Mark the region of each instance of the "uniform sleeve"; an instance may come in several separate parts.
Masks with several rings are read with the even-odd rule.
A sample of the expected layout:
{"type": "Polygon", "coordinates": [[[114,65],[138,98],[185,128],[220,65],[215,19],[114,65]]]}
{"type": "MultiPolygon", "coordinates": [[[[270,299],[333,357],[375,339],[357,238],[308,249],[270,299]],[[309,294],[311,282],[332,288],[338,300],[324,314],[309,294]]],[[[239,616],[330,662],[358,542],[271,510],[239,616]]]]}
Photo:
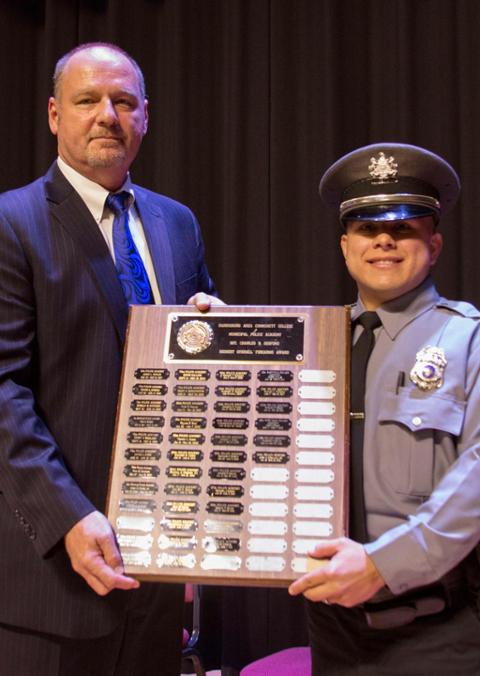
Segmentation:
{"type": "Polygon", "coordinates": [[[429,584],[437,580],[454,567],[475,547],[480,539],[480,464],[480,339],[478,326],[471,337],[467,350],[465,393],[465,411],[462,432],[456,440],[457,460],[450,466],[429,497],[406,522],[384,533],[374,541],[364,546],[367,552],[384,578],[387,585],[396,595],[409,589],[429,584]]]}

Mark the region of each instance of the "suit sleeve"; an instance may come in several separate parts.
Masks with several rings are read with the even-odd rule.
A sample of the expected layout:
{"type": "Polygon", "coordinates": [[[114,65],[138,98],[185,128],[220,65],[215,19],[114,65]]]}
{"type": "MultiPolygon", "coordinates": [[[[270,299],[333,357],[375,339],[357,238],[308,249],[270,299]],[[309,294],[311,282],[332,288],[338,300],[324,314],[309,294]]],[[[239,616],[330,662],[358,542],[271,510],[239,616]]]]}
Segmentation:
{"type": "Polygon", "coordinates": [[[198,291],[204,292],[210,295],[218,297],[218,294],[213,281],[209,274],[205,260],[205,249],[203,240],[198,222],[194,218],[197,231],[199,270],[199,276],[198,291]]]}
{"type": "Polygon", "coordinates": [[[191,296],[200,291],[214,296],[218,296],[214,283],[209,273],[205,259],[205,248],[200,227],[195,215],[187,208],[183,206],[181,213],[175,211],[176,219],[175,237],[171,242],[176,282],[176,303],[185,304],[191,296]]]}
{"type": "Polygon", "coordinates": [[[12,221],[0,216],[0,477],[0,491],[8,508],[1,513],[9,513],[41,556],[45,556],[76,522],[95,508],[83,494],[67,470],[60,450],[42,417],[41,405],[36,398],[37,384],[42,376],[36,332],[36,304],[31,261],[27,254],[28,244],[17,235],[12,221]]]}

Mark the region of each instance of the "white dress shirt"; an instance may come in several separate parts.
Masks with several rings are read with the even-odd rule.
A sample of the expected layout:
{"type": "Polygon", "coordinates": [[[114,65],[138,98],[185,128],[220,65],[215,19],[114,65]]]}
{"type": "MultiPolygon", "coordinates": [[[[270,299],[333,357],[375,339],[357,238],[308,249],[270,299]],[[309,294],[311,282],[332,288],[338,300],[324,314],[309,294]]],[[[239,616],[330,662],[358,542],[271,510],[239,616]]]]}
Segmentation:
{"type": "MultiPolygon", "coordinates": [[[[62,173],[80,195],[99,227],[106,242],[113,259],[115,260],[113,241],[113,225],[114,215],[105,204],[109,191],[98,184],[88,179],[75,170],[58,157],[57,162],[59,168],[62,173]]],[[[144,264],[149,280],[155,304],[161,304],[161,297],[151,257],[140,218],[135,205],[135,196],[129,173],[125,182],[118,192],[127,190],[133,197],[133,202],[128,212],[129,226],[135,244],[144,264]]]]}

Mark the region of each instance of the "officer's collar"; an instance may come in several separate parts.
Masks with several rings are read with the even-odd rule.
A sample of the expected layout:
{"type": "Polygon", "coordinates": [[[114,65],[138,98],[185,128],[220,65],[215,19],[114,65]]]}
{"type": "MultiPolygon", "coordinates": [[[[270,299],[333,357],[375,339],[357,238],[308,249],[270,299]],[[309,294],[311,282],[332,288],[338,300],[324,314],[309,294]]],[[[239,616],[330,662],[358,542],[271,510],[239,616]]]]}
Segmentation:
{"type": "MultiPolygon", "coordinates": [[[[428,277],[416,288],[399,297],[385,303],[376,310],[382,322],[383,327],[393,341],[401,330],[416,317],[429,309],[437,303],[439,299],[439,295],[430,276],[426,276],[428,277]]],[[[359,297],[357,302],[352,308],[352,322],[366,309],[359,297]]]]}

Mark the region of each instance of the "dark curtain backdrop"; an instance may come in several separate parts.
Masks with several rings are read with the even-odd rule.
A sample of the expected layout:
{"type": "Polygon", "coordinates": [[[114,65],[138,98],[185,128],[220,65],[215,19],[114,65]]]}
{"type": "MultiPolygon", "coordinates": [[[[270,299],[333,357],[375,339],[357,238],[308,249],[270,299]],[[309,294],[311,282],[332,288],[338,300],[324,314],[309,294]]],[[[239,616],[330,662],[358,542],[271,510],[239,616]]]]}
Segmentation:
{"type": "MultiPolygon", "coordinates": [[[[476,0],[131,0],[2,0],[0,19],[0,122],[3,156],[0,172],[0,190],[19,186],[43,173],[55,156],[55,144],[48,131],[46,113],[51,73],[58,57],[79,42],[101,40],[116,42],[132,54],[144,68],[151,104],[150,130],[132,173],[136,181],[187,203],[195,210],[203,227],[209,265],[222,296],[228,303],[344,304],[355,296],[338,251],[339,225],[320,203],[317,188],[320,176],[333,160],[357,146],[384,140],[417,143],[445,156],[458,170],[464,183],[460,204],[443,224],[446,246],[435,275],[441,293],[480,304],[480,229],[476,219],[480,207],[479,168],[480,130],[480,2],[476,0]]],[[[204,601],[209,617],[203,632],[207,653],[222,635],[223,662],[236,666],[267,651],[304,640],[304,627],[299,604],[290,605],[285,592],[207,590],[204,601]]]]}

